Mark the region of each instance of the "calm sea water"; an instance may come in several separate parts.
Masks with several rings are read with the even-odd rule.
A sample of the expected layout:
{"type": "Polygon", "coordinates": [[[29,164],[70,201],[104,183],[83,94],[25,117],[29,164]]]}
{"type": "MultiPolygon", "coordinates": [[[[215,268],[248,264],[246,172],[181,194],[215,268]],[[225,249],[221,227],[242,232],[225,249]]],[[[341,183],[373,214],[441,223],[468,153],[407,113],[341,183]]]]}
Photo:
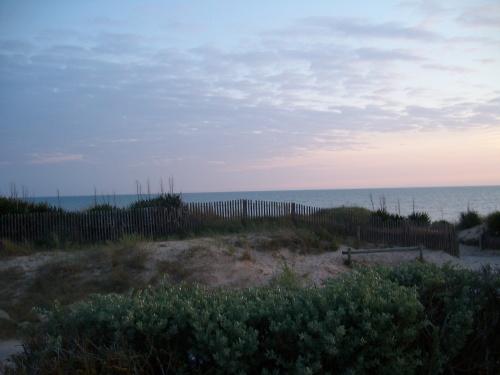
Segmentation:
{"type": "MultiPolygon", "coordinates": [[[[388,212],[399,212],[403,215],[411,214],[414,205],[416,211],[426,211],[433,220],[445,219],[451,221],[456,221],[460,213],[469,207],[484,215],[500,209],[500,186],[483,186],[479,187],[451,187],[360,189],[306,190],[235,192],[203,193],[182,193],[185,202],[201,202],[245,199],[293,202],[320,207],[357,206],[372,208],[372,196],[374,208],[379,208],[381,200],[385,199],[388,212]]],[[[30,199],[37,202],[44,202],[70,210],[81,210],[94,204],[94,196],[64,196],[59,198],[55,197],[39,197],[30,199]]],[[[117,195],[115,196],[97,196],[98,203],[109,203],[124,207],[137,200],[137,195],[117,195]]]]}

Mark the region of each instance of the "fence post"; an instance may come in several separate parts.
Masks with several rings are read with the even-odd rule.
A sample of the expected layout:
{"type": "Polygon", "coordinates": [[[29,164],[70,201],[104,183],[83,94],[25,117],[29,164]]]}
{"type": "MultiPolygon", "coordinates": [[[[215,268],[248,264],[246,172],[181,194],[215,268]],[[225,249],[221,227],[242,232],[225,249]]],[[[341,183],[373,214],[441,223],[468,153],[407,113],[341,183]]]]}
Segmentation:
{"type": "Polygon", "coordinates": [[[351,247],[348,247],[348,254],[347,265],[349,265],[350,267],[351,263],[351,247]]]}
{"type": "Polygon", "coordinates": [[[423,261],[423,246],[421,243],[419,246],[419,260],[422,261],[423,261]]]}
{"type": "Polygon", "coordinates": [[[360,225],[357,225],[357,238],[359,244],[361,241],[361,229],[360,225]]]}
{"type": "Polygon", "coordinates": [[[248,206],[248,202],[247,199],[243,199],[243,206],[242,219],[242,223],[245,224],[246,224],[247,218],[247,214],[248,214],[247,210],[248,206]]]}
{"type": "Polygon", "coordinates": [[[295,202],[292,202],[291,205],[291,218],[293,223],[296,224],[296,206],[295,202]]]}

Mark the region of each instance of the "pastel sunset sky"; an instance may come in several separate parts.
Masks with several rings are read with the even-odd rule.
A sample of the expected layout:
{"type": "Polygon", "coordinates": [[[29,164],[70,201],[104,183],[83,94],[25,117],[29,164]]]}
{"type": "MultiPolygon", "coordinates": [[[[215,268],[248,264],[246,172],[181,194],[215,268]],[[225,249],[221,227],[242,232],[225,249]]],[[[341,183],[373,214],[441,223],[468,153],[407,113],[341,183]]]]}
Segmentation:
{"type": "Polygon", "coordinates": [[[54,195],[58,188],[63,195],[92,194],[94,185],[102,192],[134,193],[136,180],[150,180],[154,187],[162,177],[174,176],[177,188],[182,192],[338,188],[471,185],[500,185],[500,1],[206,1],[134,1],[0,0],[0,193],[5,193],[11,181],[37,195],[54,195]]]}

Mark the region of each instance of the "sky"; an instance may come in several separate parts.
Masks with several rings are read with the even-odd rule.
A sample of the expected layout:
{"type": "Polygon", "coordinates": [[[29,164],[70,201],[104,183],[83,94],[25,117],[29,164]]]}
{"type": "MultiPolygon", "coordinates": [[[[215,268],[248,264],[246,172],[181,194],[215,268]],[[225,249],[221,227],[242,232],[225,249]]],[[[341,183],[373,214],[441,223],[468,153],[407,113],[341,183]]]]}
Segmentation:
{"type": "Polygon", "coordinates": [[[93,194],[94,186],[101,193],[134,193],[137,179],[143,184],[149,179],[154,190],[161,180],[173,175],[177,189],[186,192],[470,185],[500,185],[500,1],[282,1],[180,1],[96,0],[78,1],[0,0],[0,193],[8,193],[11,182],[37,196],[93,194]]]}

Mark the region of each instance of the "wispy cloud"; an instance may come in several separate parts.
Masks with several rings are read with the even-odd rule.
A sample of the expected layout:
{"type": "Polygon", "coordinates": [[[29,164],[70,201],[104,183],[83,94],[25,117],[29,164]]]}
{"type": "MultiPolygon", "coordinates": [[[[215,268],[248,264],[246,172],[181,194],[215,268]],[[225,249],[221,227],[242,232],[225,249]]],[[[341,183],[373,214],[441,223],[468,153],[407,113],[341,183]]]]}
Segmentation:
{"type": "Polygon", "coordinates": [[[32,153],[32,159],[28,162],[31,164],[41,164],[39,165],[48,164],[57,164],[69,162],[82,161],[84,158],[82,154],[76,154],[54,153],[32,153]]]}
{"type": "Polygon", "coordinates": [[[375,23],[365,19],[333,17],[329,16],[316,16],[314,17],[305,17],[300,20],[292,27],[290,31],[300,32],[301,30],[306,31],[329,32],[349,37],[360,37],[390,39],[404,39],[426,41],[440,40],[440,35],[436,33],[417,26],[408,26],[395,22],[391,22],[375,23]]]}
{"type": "Polygon", "coordinates": [[[458,21],[465,25],[475,27],[500,28],[500,4],[496,2],[496,3],[487,4],[471,7],[465,11],[458,17],[458,21]]]}
{"type": "Polygon", "coordinates": [[[112,143],[123,144],[133,143],[137,143],[139,140],[136,138],[119,138],[117,139],[113,139],[108,142],[112,143]]]}

